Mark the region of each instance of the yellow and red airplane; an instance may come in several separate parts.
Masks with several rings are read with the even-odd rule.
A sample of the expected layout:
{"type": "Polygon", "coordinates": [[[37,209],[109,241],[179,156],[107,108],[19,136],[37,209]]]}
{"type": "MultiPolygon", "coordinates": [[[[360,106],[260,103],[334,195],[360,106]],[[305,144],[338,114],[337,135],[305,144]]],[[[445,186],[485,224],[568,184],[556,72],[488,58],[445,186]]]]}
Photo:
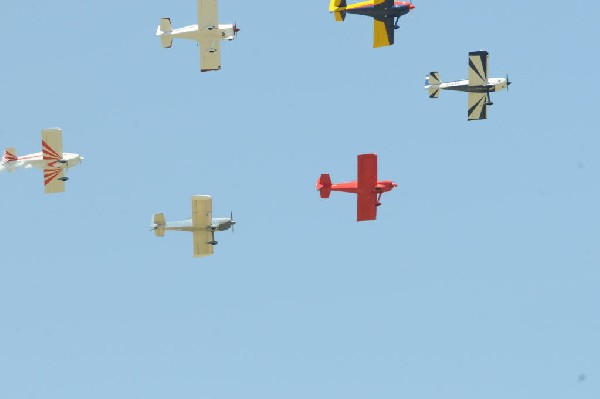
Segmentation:
{"type": "Polygon", "coordinates": [[[394,45],[394,30],[399,28],[398,23],[400,17],[409,13],[415,6],[410,2],[390,0],[374,0],[364,1],[348,5],[346,4],[346,0],[330,0],[330,4],[329,11],[334,13],[335,19],[340,22],[345,20],[346,14],[353,14],[370,16],[374,18],[374,38],[373,47],[379,47],[394,45]]]}

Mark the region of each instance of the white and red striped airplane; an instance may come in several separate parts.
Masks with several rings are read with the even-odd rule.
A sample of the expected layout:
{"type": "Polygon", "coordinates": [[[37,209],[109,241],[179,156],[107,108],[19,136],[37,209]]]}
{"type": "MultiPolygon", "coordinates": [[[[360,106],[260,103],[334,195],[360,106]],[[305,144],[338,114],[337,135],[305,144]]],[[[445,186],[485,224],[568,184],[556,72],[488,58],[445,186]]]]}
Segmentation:
{"type": "Polygon", "coordinates": [[[60,128],[42,129],[42,152],[26,155],[18,157],[14,147],[5,149],[0,165],[0,171],[6,170],[12,172],[21,167],[26,169],[33,167],[43,170],[44,176],[45,194],[52,193],[64,192],[65,188],[65,181],[69,180],[65,175],[65,170],[71,167],[78,165],[84,158],[78,154],[62,152],[62,132],[60,128]]]}

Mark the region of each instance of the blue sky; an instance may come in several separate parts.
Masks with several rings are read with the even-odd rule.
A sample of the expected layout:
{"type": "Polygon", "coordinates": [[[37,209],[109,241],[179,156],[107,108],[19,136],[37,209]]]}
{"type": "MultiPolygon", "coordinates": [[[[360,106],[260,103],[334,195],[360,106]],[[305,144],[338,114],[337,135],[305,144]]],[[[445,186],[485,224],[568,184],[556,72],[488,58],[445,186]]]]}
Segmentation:
{"type": "Polygon", "coordinates": [[[62,127],[65,151],[82,153],[86,161],[72,171],[64,195],[44,196],[40,172],[28,170],[0,174],[3,225],[0,289],[0,398],[360,398],[595,399],[600,395],[599,234],[600,173],[594,80],[598,73],[596,4],[550,2],[415,2],[416,9],[402,20],[394,47],[372,50],[372,21],[355,15],[338,24],[327,11],[328,2],[239,2],[220,0],[220,21],[241,27],[237,40],[222,44],[222,71],[201,75],[196,44],[176,40],[172,49],[162,49],[154,33],[160,17],[171,17],[175,27],[196,23],[196,2],[43,1],[0,3],[4,27],[0,143],[23,154],[39,151],[41,128],[62,127]],[[466,122],[466,94],[447,92],[431,101],[422,87],[425,74],[437,69],[445,80],[467,78],[467,52],[482,49],[490,51],[490,76],[511,77],[510,92],[496,93],[487,121],[466,122]],[[215,257],[193,259],[191,235],[171,233],[159,240],[147,229],[152,212],[162,212],[171,220],[189,218],[192,194],[212,194],[214,216],[235,215],[236,233],[221,233],[215,257]],[[313,187],[319,174],[328,171],[336,182],[355,178],[357,153],[378,153],[380,178],[396,180],[400,187],[384,195],[377,222],[355,223],[355,197],[338,193],[323,201],[313,187]]]}

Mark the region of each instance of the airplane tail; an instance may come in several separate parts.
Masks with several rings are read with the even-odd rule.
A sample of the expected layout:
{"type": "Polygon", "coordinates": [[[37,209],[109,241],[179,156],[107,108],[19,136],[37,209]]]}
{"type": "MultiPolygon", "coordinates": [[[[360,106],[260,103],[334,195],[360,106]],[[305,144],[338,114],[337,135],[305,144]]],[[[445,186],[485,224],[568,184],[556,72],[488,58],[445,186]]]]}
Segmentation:
{"type": "Polygon", "coordinates": [[[5,149],[1,161],[2,164],[7,164],[5,163],[17,161],[16,149],[14,147],[10,147],[5,149]]]}
{"type": "Polygon", "coordinates": [[[321,192],[320,193],[321,198],[329,198],[331,191],[332,182],[329,174],[321,174],[320,178],[317,180],[316,189],[321,192]]]}
{"type": "Polygon", "coordinates": [[[173,39],[170,34],[173,30],[170,18],[161,18],[160,22],[155,35],[160,36],[161,44],[163,48],[171,48],[173,39]]]}
{"type": "Polygon", "coordinates": [[[430,73],[426,78],[426,80],[425,85],[428,86],[429,96],[431,98],[438,98],[441,90],[440,91],[439,85],[441,84],[441,80],[439,74],[439,72],[430,72],[430,73]]]}
{"type": "Polygon", "coordinates": [[[165,230],[164,228],[166,224],[164,214],[162,213],[154,213],[152,219],[151,230],[153,230],[155,234],[156,237],[163,237],[165,234],[165,230]]]}
{"type": "Polygon", "coordinates": [[[334,14],[336,21],[340,22],[345,20],[346,15],[346,11],[344,10],[339,10],[341,9],[345,9],[346,5],[346,0],[331,0],[330,2],[329,11],[334,13],[334,14]]]}

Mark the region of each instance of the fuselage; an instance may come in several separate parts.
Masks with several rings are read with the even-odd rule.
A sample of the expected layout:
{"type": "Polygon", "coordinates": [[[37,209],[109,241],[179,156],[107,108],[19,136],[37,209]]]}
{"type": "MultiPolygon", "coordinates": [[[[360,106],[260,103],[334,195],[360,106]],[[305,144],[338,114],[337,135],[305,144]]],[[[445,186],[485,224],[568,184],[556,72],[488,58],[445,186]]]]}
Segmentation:
{"type": "Polygon", "coordinates": [[[165,230],[188,231],[190,232],[202,230],[221,231],[225,231],[231,228],[236,222],[231,218],[213,218],[211,222],[211,226],[207,228],[202,228],[194,227],[191,217],[190,219],[180,221],[168,222],[161,228],[165,230]]]}
{"type": "Polygon", "coordinates": [[[378,181],[375,187],[371,187],[364,189],[359,189],[357,181],[333,184],[331,186],[331,191],[338,191],[352,193],[367,193],[369,192],[382,193],[390,191],[398,185],[390,180],[386,180],[384,181],[378,181]]]}
{"type": "Polygon", "coordinates": [[[373,0],[367,1],[351,4],[345,7],[338,7],[335,11],[344,12],[349,14],[364,15],[376,18],[394,17],[398,18],[410,12],[415,6],[408,2],[400,1],[395,1],[392,7],[386,7],[383,4],[375,5],[373,0]]]}
{"type": "Polygon", "coordinates": [[[443,90],[449,90],[465,92],[486,93],[495,92],[500,91],[507,88],[508,84],[506,78],[489,78],[487,85],[469,86],[469,80],[463,80],[448,82],[441,83],[437,85],[431,85],[427,84],[424,86],[425,90],[429,90],[431,88],[435,89],[436,88],[443,90]]]}
{"type": "Polygon", "coordinates": [[[175,29],[170,32],[166,32],[162,34],[178,38],[198,41],[211,40],[233,40],[236,36],[238,29],[232,24],[220,24],[215,27],[206,27],[199,29],[198,25],[191,25],[181,28],[175,29]]]}
{"type": "Polygon", "coordinates": [[[63,157],[59,160],[55,159],[44,159],[42,151],[38,153],[30,154],[18,157],[17,157],[16,161],[12,161],[4,163],[3,166],[9,170],[13,170],[17,168],[32,168],[32,167],[44,170],[45,169],[67,169],[75,166],[81,163],[84,158],[81,155],[72,153],[63,153],[63,157]]]}

